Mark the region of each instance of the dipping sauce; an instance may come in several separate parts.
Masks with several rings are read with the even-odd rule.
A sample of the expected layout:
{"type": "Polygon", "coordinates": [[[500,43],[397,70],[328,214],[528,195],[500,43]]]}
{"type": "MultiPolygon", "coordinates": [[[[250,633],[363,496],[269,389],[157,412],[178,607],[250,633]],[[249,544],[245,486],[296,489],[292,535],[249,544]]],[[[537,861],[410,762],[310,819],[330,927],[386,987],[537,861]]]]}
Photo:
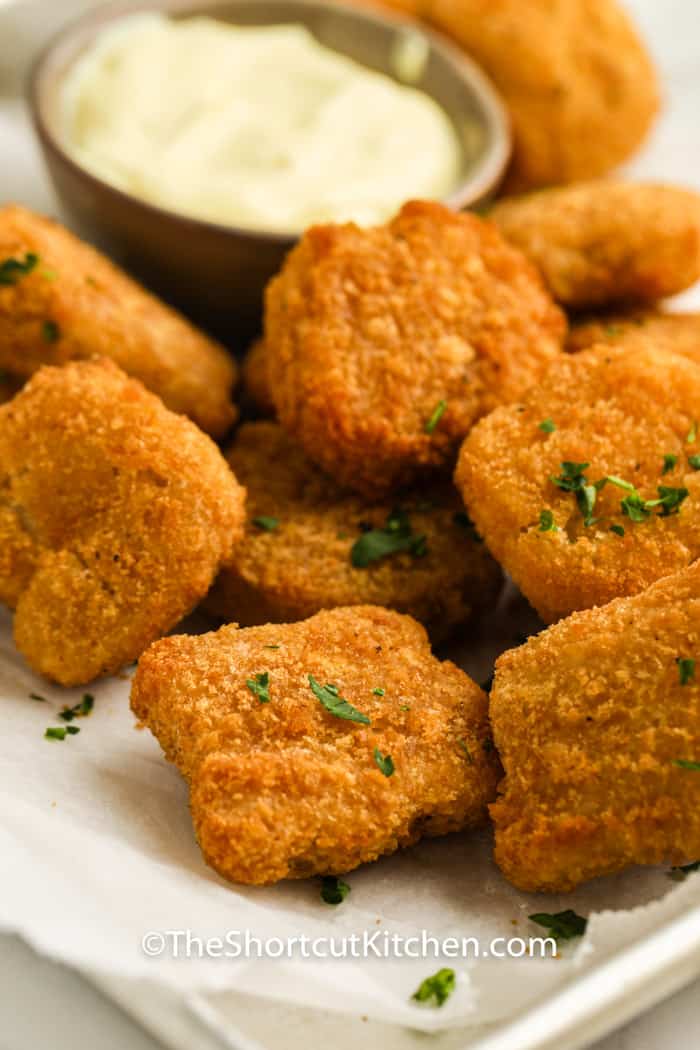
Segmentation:
{"type": "Polygon", "coordinates": [[[383,222],[408,198],[446,198],[459,182],[461,148],[449,118],[439,105],[424,93],[376,73],[323,46],[302,26],[240,27],[205,18],[174,20],[151,13],[130,16],[98,37],[66,79],[61,100],[67,145],[76,159],[89,170],[124,191],[183,214],[223,224],[296,235],[314,222],[353,220],[363,225],[383,222]]]}

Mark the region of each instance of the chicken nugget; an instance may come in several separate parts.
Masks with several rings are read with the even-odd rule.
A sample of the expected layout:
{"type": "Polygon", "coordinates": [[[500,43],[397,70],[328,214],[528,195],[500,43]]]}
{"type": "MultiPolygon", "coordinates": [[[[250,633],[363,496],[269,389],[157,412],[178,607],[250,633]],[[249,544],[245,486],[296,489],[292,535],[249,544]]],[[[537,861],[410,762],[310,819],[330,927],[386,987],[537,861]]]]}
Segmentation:
{"type": "Polygon", "coordinates": [[[258,339],[249,349],[243,361],[241,375],[243,394],[257,414],[266,417],[273,417],[275,413],[274,400],[272,396],[271,382],[267,367],[268,355],[264,339],[258,339]]]}
{"type": "Polygon", "coordinates": [[[496,559],[503,565],[544,620],[551,622],[569,613],[641,591],[663,575],[683,569],[700,555],[700,363],[649,346],[635,350],[599,347],[564,357],[520,404],[501,408],[479,424],[464,443],[455,477],[471,517],[496,559]]]}
{"type": "Polygon", "coordinates": [[[490,808],[496,827],[496,859],[507,878],[522,890],[568,891],[584,880],[621,870],[632,864],[680,864],[700,858],[700,561],[676,575],[666,577],[638,596],[618,599],[603,607],[574,615],[499,658],[490,706],[494,736],[506,773],[499,800],[490,808]]]}
{"type": "Polygon", "coordinates": [[[245,626],[302,620],[323,609],[355,605],[381,605],[409,614],[426,625],[434,642],[446,638],[453,628],[496,599],[503,577],[462,511],[460,498],[450,483],[441,483],[381,504],[371,504],[345,491],[313,465],[276,424],[263,422],[241,426],[228,456],[230,466],[247,492],[248,524],[245,542],[238,545],[229,564],[223,567],[205,605],[211,612],[245,626]]]}
{"type": "Polygon", "coordinates": [[[173,627],[207,592],[220,565],[244,530],[244,494],[215,445],[192,422],[165,409],[160,400],[106,359],[40,369],[13,401],[0,407],[0,600],[16,610],[14,629],[16,645],[34,669],[63,685],[77,685],[115,671],[135,659],[150,643],[173,627]]]}
{"type": "Polygon", "coordinates": [[[440,29],[453,37],[488,73],[509,107],[514,135],[514,153],[508,183],[512,191],[579,181],[602,175],[627,159],[645,139],[659,107],[659,94],[654,66],[629,17],[614,0],[481,0],[426,0],[423,13],[440,29]]]}
{"type": "Polygon", "coordinates": [[[565,348],[570,352],[577,352],[599,343],[630,348],[651,344],[661,349],[680,354],[700,363],[700,313],[671,313],[656,309],[638,310],[619,313],[615,312],[579,320],[571,327],[565,348]]]}
{"type": "Polygon", "coordinates": [[[689,190],[657,184],[637,184],[609,181],[596,181],[568,187],[545,190],[524,197],[502,200],[488,214],[507,239],[520,248],[539,268],[553,297],[569,308],[589,308],[624,301],[654,301],[683,291],[700,278],[700,195],[689,190]]]}
{"type": "Polygon", "coordinates": [[[533,266],[491,226],[474,215],[456,214],[436,203],[412,202],[386,225],[364,230],[353,224],[314,226],[290,254],[281,273],[268,287],[266,325],[268,368],[275,378],[272,390],[280,421],[309,457],[341,483],[374,498],[431,470],[452,464],[460,442],[476,420],[498,404],[518,399],[559,353],[567,321],[546,292],[533,266]]]}
{"type": "Polygon", "coordinates": [[[424,629],[410,618],[380,607],[326,610],[301,623],[237,629],[234,624],[209,635],[169,637],[153,645],[142,657],[132,685],[131,709],[149,728],[190,785],[193,823],[205,860],[226,879],[251,884],[269,884],[283,879],[344,872],[418,840],[481,824],[494,793],[500,769],[489,738],[486,696],[462,670],[433,656],[424,629]]]}
{"type": "Polygon", "coordinates": [[[236,376],[236,365],[224,348],[191,325],[186,319],[152,295],[101,254],[55,222],[19,206],[10,205],[0,209],[0,367],[25,378],[44,364],[60,364],[101,354],[115,361],[126,373],[140,379],[148,389],[159,395],[169,409],[190,416],[204,431],[221,437],[237,418],[230,396],[236,376]]]}

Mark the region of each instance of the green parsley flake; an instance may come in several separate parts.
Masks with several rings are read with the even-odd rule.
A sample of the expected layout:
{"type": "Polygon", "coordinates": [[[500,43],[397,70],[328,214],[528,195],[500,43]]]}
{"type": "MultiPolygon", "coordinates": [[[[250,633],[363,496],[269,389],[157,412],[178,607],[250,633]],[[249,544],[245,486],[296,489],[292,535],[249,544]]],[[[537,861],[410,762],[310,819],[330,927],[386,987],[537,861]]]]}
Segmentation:
{"type": "Polygon", "coordinates": [[[58,727],[51,727],[47,728],[44,735],[46,739],[65,740],[66,735],[76,735],[80,732],[80,728],[70,725],[66,726],[58,727]]]}
{"type": "Polygon", "coordinates": [[[13,258],[9,258],[0,263],[0,286],[11,286],[17,284],[21,278],[31,273],[35,268],[39,261],[39,256],[31,252],[27,252],[23,260],[13,258]]]}
{"type": "Polygon", "coordinates": [[[270,650],[278,650],[282,647],[278,644],[274,645],[264,645],[263,648],[270,650]]]}
{"type": "Polygon", "coordinates": [[[696,660],[689,658],[678,658],[676,661],[679,669],[680,685],[685,686],[691,683],[695,678],[695,672],[696,660]]]}
{"type": "Polygon", "coordinates": [[[362,724],[370,725],[370,719],[354,707],[339,695],[339,689],[334,685],[328,684],[321,686],[310,673],[308,677],[309,684],[314,694],[328,712],[338,718],[362,724]]]}
{"type": "Polygon", "coordinates": [[[692,771],[700,771],[700,762],[695,761],[681,760],[674,760],[675,765],[685,770],[692,771]]]}
{"type": "Polygon", "coordinates": [[[255,679],[250,679],[246,681],[246,685],[252,694],[257,697],[260,703],[268,703],[271,701],[269,690],[270,679],[269,672],[255,674],[255,679]]]}
{"type": "Polygon", "coordinates": [[[538,424],[538,428],[545,434],[550,434],[556,431],[556,424],[549,418],[538,424]]]}
{"type": "Polygon", "coordinates": [[[51,320],[45,320],[42,326],[42,336],[45,342],[50,343],[55,343],[60,339],[61,333],[59,325],[55,322],[51,320]]]}
{"type": "Polygon", "coordinates": [[[570,940],[581,936],[585,933],[587,925],[587,919],[580,916],[570,908],[561,912],[552,914],[544,913],[537,913],[529,916],[530,920],[545,928],[555,940],[570,940]]]}
{"type": "Polygon", "coordinates": [[[449,968],[443,968],[433,975],[423,980],[412,998],[418,1002],[430,1003],[435,1006],[440,1007],[445,1003],[456,987],[456,975],[454,970],[449,968]]]}
{"type": "Polygon", "coordinates": [[[59,713],[59,717],[66,722],[71,722],[74,718],[81,717],[85,717],[89,715],[93,709],[94,705],[94,697],[90,694],[85,693],[80,702],[71,708],[65,707],[59,713]]]}
{"type": "Polygon", "coordinates": [[[385,695],[385,691],[382,687],[378,687],[374,689],[373,690],[373,695],[380,696],[378,697],[382,697],[385,695]]]}
{"type": "Polygon", "coordinates": [[[688,457],[688,462],[691,468],[696,471],[700,470],[700,455],[693,455],[688,457]]]}
{"type": "Polygon", "coordinates": [[[351,550],[351,564],[356,568],[365,568],[374,562],[398,553],[407,552],[416,558],[425,556],[427,552],[426,536],[414,533],[408,514],[400,508],[396,508],[389,514],[384,528],[370,528],[356,541],[351,550]]]}
{"type": "Polygon", "coordinates": [[[375,762],[378,768],[383,775],[388,778],[394,774],[395,770],[395,766],[392,758],[390,755],[382,756],[379,748],[375,748],[373,753],[375,762]]]}
{"type": "Polygon", "coordinates": [[[335,876],[323,876],[322,881],[321,892],[320,894],[323,901],[330,905],[338,905],[342,903],[351,891],[350,886],[342,880],[335,876]]]}
{"type": "Polygon", "coordinates": [[[662,475],[665,475],[673,470],[676,466],[678,462],[678,456],[674,454],[668,454],[664,456],[663,463],[662,475]]]}
{"type": "Polygon", "coordinates": [[[252,523],[258,528],[263,531],[271,532],[276,530],[279,526],[280,522],[278,518],[266,516],[260,516],[253,519],[252,523]]]}
{"type": "Polygon", "coordinates": [[[688,433],[685,441],[689,444],[693,444],[697,439],[698,426],[698,422],[694,421],[689,432],[688,433]]]}
{"type": "Polygon", "coordinates": [[[584,519],[584,523],[587,527],[595,524],[593,513],[597,497],[597,490],[596,486],[589,484],[584,472],[589,467],[589,463],[577,463],[569,461],[561,462],[562,474],[558,477],[551,476],[550,481],[564,491],[574,493],[580,511],[584,519]]]}
{"type": "Polygon", "coordinates": [[[555,523],[553,514],[551,510],[545,509],[540,512],[539,521],[539,532],[554,532],[558,531],[558,527],[555,523]]]}
{"type": "Polygon", "coordinates": [[[447,408],[447,400],[441,400],[435,408],[432,414],[426,423],[424,429],[426,434],[431,435],[433,434],[441,420],[447,408]]]}
{"type": "Polygon", "coordinates": [[[609,531],[619,536],[624,537],[625,535],[625,530],[623,526],[619,525],[611,525],[609,531]]]}
{"type": "Polygon", "coordinates": [[[638,495],[634,495],[626,498],[621,501],[621,509],[623,514],[628,517],[634,523],[643,523],[651,516],[651,512],[647,507],[645,501],[638,495]]]}
{"type": "Polygon", "coordinates": [[[38,702],[47,703],[47,699],[39,695],[34,693],[30,693],[29,698],[33,700],[38,702]]]}
{"type": "Polygon", "coordinates": [[[472,754],[465,740],[461,739],[457,741],[458,745],[465,755],[467,759],[469,765],[474,765],[474,760],[472,754]]]}

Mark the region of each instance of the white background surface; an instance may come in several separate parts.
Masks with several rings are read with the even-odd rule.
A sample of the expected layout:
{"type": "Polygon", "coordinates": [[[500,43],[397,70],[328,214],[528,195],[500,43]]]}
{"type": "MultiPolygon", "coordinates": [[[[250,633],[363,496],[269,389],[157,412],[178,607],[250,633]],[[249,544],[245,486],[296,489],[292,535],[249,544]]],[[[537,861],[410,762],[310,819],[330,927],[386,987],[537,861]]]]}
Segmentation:
{"type": "MultiPolygon", "coordinates": [[[[99,1050],[126,1047],[140,1050],[157,1045],[84,981],[67,970],[40,959],[13,937],[0,937],[0,1050],[60,1050],[88,1045],[99,1050]]],[[[663,70],[667,98],[664,118],[642,156],[632,167],[645,175],[675,179],[700,187],[700,4],[695,0],[640,0],[627,4],[636,11],[663,70]]],[[[700,982],[600,1045],[600,1050],[659,1050],[667,1046],[681,1049],[700,1046],[700,982]]],[[[249,1002],[245,1007],[250,1029],[269,1050],[295,1050],[319,1044],[322,1031],[325,1045],[334,1050],[333,1026],[343,1022],[319,1020],[314,1037],[307,1012],[249,1002]]],[[[28,176],[37,161],[13,136],[11,126],[0,111],[0,182],[3,198],[9,194],[41,207],[53,206],[46,185],[28,176]]],[[[4,12],[0,28],[0,75],[9,46],[19,67],[35,44],[34,36],[23,31],[26,5],[4,12]],[[11,39],[5,31],[14,17],[15,37],[11,39]]],[[[46,28],[65,11],[78,5],[79,1],[44,0],[40,6],[46,17],[46,28]]],[[[368,1027],[365,1043],[379,1046],[371,1034],[368,1027]]]]}

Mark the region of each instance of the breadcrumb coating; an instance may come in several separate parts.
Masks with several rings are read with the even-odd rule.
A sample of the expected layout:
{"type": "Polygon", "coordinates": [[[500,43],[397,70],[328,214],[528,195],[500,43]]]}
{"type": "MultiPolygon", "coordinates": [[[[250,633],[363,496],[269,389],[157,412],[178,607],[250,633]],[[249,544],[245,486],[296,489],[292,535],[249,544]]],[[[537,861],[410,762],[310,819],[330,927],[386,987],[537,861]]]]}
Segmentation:
{"type": "Polygon", "coordinates": [[[244,529],[244,494],[215,445],[188,420],[170,412],[137,381],[128,378],[110,360],[103,359],[40,369],[13,401],[0,407],[0,600],[16,610],[14,629],[16,644],[32,668],[66,687],[114,672],[136,658],[152,641],[168,631],[205,595],[219,567],[244,529]]]}
{"type": "Polygon", "coordinates": [[[571,328],[567,339],[566,348],[569,352],[577,352],[598,343],[629,348],[650,344],[659,349],[678,353],[700,364],[700,313],[672,313],[654,309],[638,310],[614,312],[592,317],[579,319],[571,328]]]}
{"type": "Polygon", "coordinates": [[[147,291],[105,257],[57,223],[15,204],[0,208],[0,266],[9,260],[25,261],[29,254],[37,258],[33,269],[10,284],[0,283],[0,367],[25,378],[44,364],[58,365],[99,355],[110,358],[128,374],[138,378],[172,410],[187,415],[205,431],[219,437],[234,423],[237,413],[230,399],[236,376],[236,365],[225,349],[147,291]]]}
{"type": "Polygon", "coordinates": [[[603,607],[574,615],[499,658],[489,709],[496,742],[506,773],[499,800],[490,808],[496,830],[495,858],[508,879],[521,890],[568,891],[589,878],[616,872],[632,864],[680,864],[700,857],[700,773],[676,763],[700,763],[700,561],[662,580],[637,597],[619,599],[603,607]]]}
{"type": "Polygon", "coordinates": [[[488,214],[506,238],[518,247],[538,266],[553,297],[567,307],[582,309],[629,301],[654,301],[686,290],[700,278],[700,194],[676,186],[608,181],[593,181],[568,187],[549,189],[523,197],[502,200],[488,214]]]}
{"type": "Polygon", "coordinates": [[[684,568],[700,556],[700,408],[700,366],[681,356],[647,346],[633,350],[599,347],[564,357],[520,404],[501,408],[479,424],[465,441],[455,477],[471,517],[492,552],[546,622],[644,589],[660,577],[684,568]],[[551,479],[564,477],[566,462],[580,468],[588,486],[610,476],[619,479],[596,492],[589,525],[579,501],[585,502],[587,493],[564,490],[551,479]],[[645,505],[661,498],[660,486],[668,490],[666,504],[645,505]],[[642,506],[637,507],[632,485],[642,506]]]}
{"type": "Polygon", "coordinates": [[[325,611],[302,623],[238,629],[234,624],[209,635],[170,637],[154,644],[142,657],[132,685],[131,706],[190,784],[193,823],[205,860],[225,878],[241,883],[268,884],[283,879],[344,872],[427,836],[440,835],[481,824],[494,794],[500,767],[490,744],[486,695],[452,663],[438,661],[431,653],[425,630],[410,618],[375,606],[325,611]],[[322,689],[329,684],[370,723],[344,720],[330,713],[312,691],[309,675],[322,689]],[[391,757],[395,772],[388,776],[379,769],[377,757],[391,757]],[[267,702],[250,688],[266,675],[267,702]]]}
{"type": "Polygon", "coordinates": [[[280,422],[310,458],[342,484],[375,498],[434,469],[452,465],[460,442],[477,419],[497,405],[517,399],[559,353],[566,331],[565,317],[551,301],[532,265],[489,224],[472,215],[456,214],[436,203],[412,202],[386,225],[364,230],[353,224],[314,226],[289,255],[281,274],[268,286],[266,324],[268,367],[280,422]]]}
{"type": "Polygon", "coordinates": [[[653,62],[628,15],[615,0],[494,0],[425,0],[422,13],[438,28],[454,38],[488,73],[509,108],[514,136],[514,154],[507,184],[512,192],[600,177],[623,162],[641,145],[659,109],[659,91],[653,62]]]}
{"type": "Polygon", "coordinates": [[[370,503],[346,491],[316,468],[275,423],[263,422],[241,426],[227,458],[234,473],[247,492],[248,523],[244,542],[236,546],[231,562],[224,566],[205,604],[209,611],[245,626],[270,622],[279,623],[304,619],[325,608],[374,604],[408,613],[427,626],[433,642],[444,639],[458,625],[495,601],[503,579],[499,569],[470,527],[453,486],[447,483],[434,484],[381,503],[370,503]],[[354,567],[350,556],[355,544],[369,528],[382,530],[395,509],[405,510],[415,538],[426,539],[418,555],[409,551],[389,555],[362,568],[354,567]],[[263,525],[271,519],[279,524],[267,531],[263,525]]]}

